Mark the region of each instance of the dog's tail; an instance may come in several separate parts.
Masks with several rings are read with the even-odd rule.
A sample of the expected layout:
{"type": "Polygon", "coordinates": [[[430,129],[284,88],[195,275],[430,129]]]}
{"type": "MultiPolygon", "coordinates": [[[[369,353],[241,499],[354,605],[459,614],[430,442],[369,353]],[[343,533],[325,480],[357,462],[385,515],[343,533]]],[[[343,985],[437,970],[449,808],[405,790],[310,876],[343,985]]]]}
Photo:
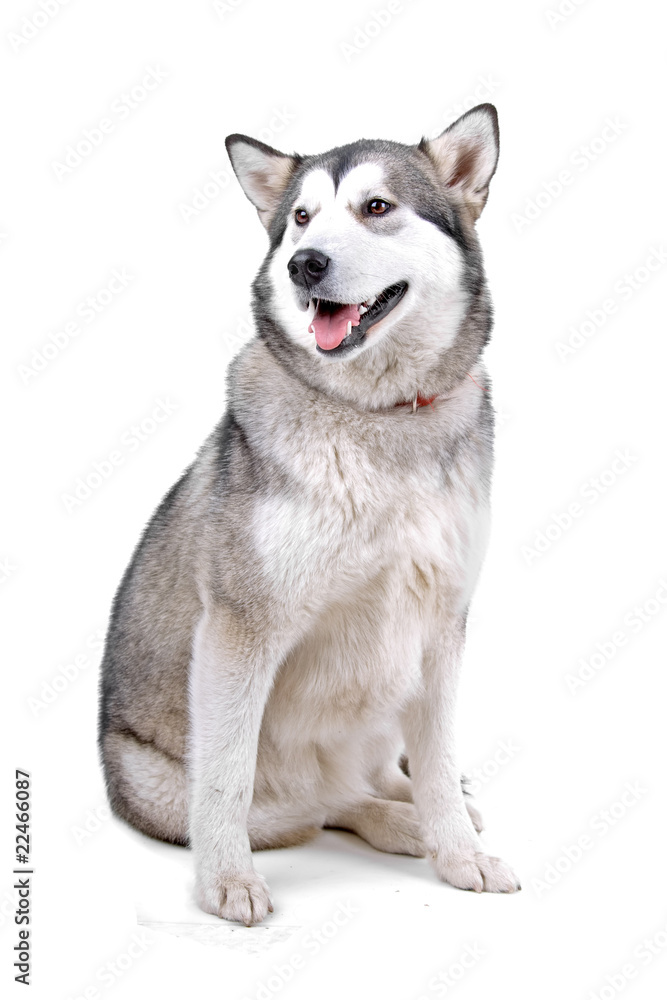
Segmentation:
{"type": "Polygon", "coordinates": [[[147,835],[168,842],[186,846],[188,842],[188,810],[189,798],[187,776],[183,763],[156,747],[154,743],[141,741],[134,733],[110,729],[101,737],[100,744],[109,800],[114,813],[147,835]]]}

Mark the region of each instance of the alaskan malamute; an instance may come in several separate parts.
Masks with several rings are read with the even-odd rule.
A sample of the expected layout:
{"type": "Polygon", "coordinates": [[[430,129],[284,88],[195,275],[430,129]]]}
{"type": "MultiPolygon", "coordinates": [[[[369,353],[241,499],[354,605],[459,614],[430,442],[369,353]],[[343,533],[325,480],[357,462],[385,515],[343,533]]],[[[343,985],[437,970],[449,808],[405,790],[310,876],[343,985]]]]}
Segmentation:
{"type": "Polygon", "coordinates": [[[352,830],[379,850],[429,857],[440,879],[463,889],[508,893],[520,888],[509,866],[481,849],[479,815],[466,799],[451,735],[468,608],[486,547],[494,419],[481,354],[491,331],[491,309],[475,227],[499,156],[496,108],[485,104],[470,110],[438,137],[411,145],[364,139],[319,155],[286,155],[241,134],[225,141],[235,173],[268,232],[269,248],[253,286],[256,335],[229,366],[227,412],[190,467],[161,503],[141,540],[115,598],[103,664],[100,745],[111,804],[118,815],[151,836],[193,847],[199,906],[211,913],[247,924],[261,921],[273,907],[265,880],[253,869],[251,850],[301,844],[325,826],[352,830]]]}

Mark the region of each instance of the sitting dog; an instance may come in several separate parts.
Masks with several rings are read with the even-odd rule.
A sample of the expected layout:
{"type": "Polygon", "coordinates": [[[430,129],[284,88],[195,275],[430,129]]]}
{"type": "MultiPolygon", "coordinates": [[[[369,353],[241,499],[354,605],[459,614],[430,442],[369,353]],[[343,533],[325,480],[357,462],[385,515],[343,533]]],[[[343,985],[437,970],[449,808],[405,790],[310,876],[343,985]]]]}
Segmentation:
{"type": "Polygon", "coordinates": [[[491,330],[491,309],[475,227],[499,156],[496,108],[486,103],[469,111],[437,138],[410,145],[365,139],[316,155],[287,155],[240,134],[225,141],[235,173],[268,233],[269,247],[253,285],[256,334],[229,366],[226,415],[155,513],[136,550],[115,598],[103,664],[99,742],[113,811],[146,834],[193,848],[198,902],[205,911],[251,925],[273,908],[266,882],[253,868],[251,850],[301,844],[325,826],[352,830],[381,851],[431,857],[438,878],[463,889],[510,893],[520,886],[505,863],[484,853],[477,834],[480,818],[464,797],[451,731],[469,605],[487,542],[494,420],[481,355],[491,330]],[[405,749],[410,769],[398,765],[405,749]]]}

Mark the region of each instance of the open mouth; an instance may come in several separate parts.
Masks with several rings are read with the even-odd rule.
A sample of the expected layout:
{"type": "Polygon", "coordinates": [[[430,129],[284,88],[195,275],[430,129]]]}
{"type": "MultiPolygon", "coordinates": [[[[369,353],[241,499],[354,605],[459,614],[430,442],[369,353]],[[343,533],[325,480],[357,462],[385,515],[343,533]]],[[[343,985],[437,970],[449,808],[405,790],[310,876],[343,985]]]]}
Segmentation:
{"type": "Polygon", "coordinates": [[[357,304],[346,304],[314,298],[315,313],[308,330],[315,335],[318,351],[327,354],[340,354],[362,343],[369,329],[387,315],[401,300],[408,288],[407,282],[401,281],[387,287],[376,298],[357,304]]]}

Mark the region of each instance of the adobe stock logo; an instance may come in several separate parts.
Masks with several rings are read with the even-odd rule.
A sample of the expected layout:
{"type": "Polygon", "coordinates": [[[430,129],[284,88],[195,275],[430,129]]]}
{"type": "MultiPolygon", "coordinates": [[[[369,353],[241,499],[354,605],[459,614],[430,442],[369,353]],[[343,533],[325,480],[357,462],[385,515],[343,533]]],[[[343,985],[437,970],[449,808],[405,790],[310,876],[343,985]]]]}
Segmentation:
{"type": "Polygon", "coordinates": [[[557,27],[563,23],[580,7],[587,1],[585,0],[562,0],[556,8],[549,9],[546,13],[547,22],[553,28],[557,27]]]}
{"type": "Polygon", "coordinates": [[[247,0],[214,0],[212,5],[219,18],[223,18],[227,13],[232,13],[244,4],[247,0]]]}
{"type": "Polygon", "coordinates": [[[604,669],[635,635],[640,633],[667,608],[667,579],[662,577],[652,595],[628,610],[622,618],[622,628],[616,628],[611,634],[595,643],[594,651],[585,657],[579,657],[576,670],[568,672],[564,679],[570,694],[576,695],[593,679],[601,673],[604,669]]]}
{"type": "Polygon", "coordinates": [[[521,748],[511,739],[499,742],[495,753],[479,766],[470,770],[467,776],[468,790],[472,796],[478,794],[483,785],[493,779],[506,764],[521,752],[521,748]]]}
{"type": "Polygon", "coordinates": [[[667,250],[661,245],[652,247],[641,263],[630,271],[626,271],[613,285],[613,294],[608,296],[594,307],[587,309],[583,320],[569,327],[567,339],[556,342],[554,346],[559,358],[565,362],[590,341],[607,323],[611,317],[618,313],[623,305],[635,296],[667,262],[667,250]]]}
{"type": "Polygon", "coordinates": [[[38,7],[31,15],[24,16],[18,29],[8,33],[7,38],[15,53],[19,52],[31,41],[59,14],[63,6],[67,4],[70,0],[40,0],[38,7]]]}
{"type": "Polygon", "coordinates": [[[251,998],[246,992],[242,1000],[270,1000],[282,991],[287,984],[303,969],[307,967],[310,958],[318,955],[325,946],[340,933],[341,928],[345,927],[360,911],[349,898],[346,902],[339,902],[329,918],[318,928],[311,928],[302,938],[300,944],[301,950],[293,953],[289,959],[280,964],[274,964],[270,975],[265,981],[256,981],[256,988],[251,998]]]}
{"type": "Polygon", "coordinates": [[[625,818],[649,792],[639,781],[627,781],[619,796],[607,808],[599,810],[590,820],[587,825],[587,831],[582,833],[573,843],[561,845],[560,853],[554,860],[547,863],[540,877],[532,877],[531,885],[538,898],[549,892],[603,839],[625,818]]]}
{"type": "Polygon", "coordinates": [[[28,385],[35,377],[46,369],[69,347],[73,340],[83,332],[84,328],[96,320],[134,280],[134,276],[125,267],[118,269],[114,269],[104,285],[91,295],[85,297],[76,305],[74,312],[76,317],[63,324],[56,330],[48,334],[48,339],[39,346],[31,348],[31,356],[18,366],[17,370],[24,385],[28,385]]]}
{"type": "Polygon", "coordinates": [[[119,123],[127,120],[168,77],[167,72],[157,67],[148,66],[145,70],[142,79],[129,90],[124,91],[114,99],[110,106],[109,114],[101,118],[92,127],[84,128],[80,137],[72,143],[68,144],[61,160],[52,160],[51,167],[54,175],[60,181],[72,174],[95,150],[103,145],[110,134],[115,132],[119,123]]]}
{"type": "Polygon", "coordinates": [[[628,125],[615,116],[606,118],[604,125],[599,134],[576,148],[568,157],[568,166],[561,169],[557,175],[542,182],[539,190],[524,203],[523,213],[515,212],[511,214],[510,219],[517,234],[521,233],[543,215],[546,210],[565,193],[568,188],[617,141],[618,137],[627,130],[628,125]]]}
{"type": "Polygon", "coordinates": [[[613,973],[608,973],[604,978],[605,984],[596,991],[590,991],[586,1000],[614,1000],[626,987],[631,981],[636,979],[646,967],[650,965],[656,957],[664,955],[667,950],[667,924],[663,924],[646,937],[633,949],[631,961],[627,961],[613,973]]]}
{"type": "Polygon", "coordinates": [[[71,514],[78,509],[113,476],[117,469],[125,464],[130,456],[136,453],[156,432],[159,428],[178,408],[178,404],[173,402],[168,398],[157,398],[150,412],[122,433],[118,446],[94,462],[92,468],[77,477],[71,491],[61,493],[61,500],[67,513],[71,514]]]}
{"type": "Polygon", "coordinates": [[[0,584],[4,584],[13,576],[17,568],[11,561],[11,557],[5,556],[0,558],[0,584]]]}
{"type": "Polygon", "coordinates": [[[350,41],[340,43],[339,48],[347,64],[351,62],[353,58],[364,52],[368,47],[388,26],[394,22],[396,15],[405,12],[405,2],[411,3],[415,0],[388,0],[385,6],[379,9],[373,9],[365,22],[356,26],[350,41]]]}
{"type": "Polygon", "coordinates": [[[110,960],[99,966],[95,973],[95,981],[75,995],[70,994],[66,1000],[98,1000],[102,995],[101,988],[108,989],[114,986],[132,967],[137,961],[143,957],[154,942],[154,938],[146,930],[142,929],[132,934],[130,941],[122,952],[118,953],[110,960]]]}
{"type": "Polygon", "coordinates": [[[38,691],[33,692],[27,699],[27,705],[35,718],[56,702],[90,667],[98,664],[104,642],[105,628],[99,627],[87,636],[78,652],[63,663],[46,679],[42,680],[38,691]]]}
{"type": "MultiPolygon", "coordinates": [[[[428,984],[428,991],[438,997],[445,997],[479,962],[486,954],[486,949],[476,942],[465,946],[455,962],[451,963],[448,967],[429,979],[428,984]]],[[[432,1000],[429,996],[423,994],[417,1000],[432,1000]]]]}
{"type": "Polygon", "coordinates": [[[585,516],[586,512],[602,498],[635,464],[638,460],[637,456],[633,455],[626,449],[617,449],[609,466],[596,475],[589,478],[580,488],[578,494],[585,503],[578,500],[571,501],[565,509],[551,515],[550,520],[534,534],[530,544],[521,546],[521,552],[527,565],[531,566],[547,552],[568,531],[572,528],[575,522],[585,516]]]}

